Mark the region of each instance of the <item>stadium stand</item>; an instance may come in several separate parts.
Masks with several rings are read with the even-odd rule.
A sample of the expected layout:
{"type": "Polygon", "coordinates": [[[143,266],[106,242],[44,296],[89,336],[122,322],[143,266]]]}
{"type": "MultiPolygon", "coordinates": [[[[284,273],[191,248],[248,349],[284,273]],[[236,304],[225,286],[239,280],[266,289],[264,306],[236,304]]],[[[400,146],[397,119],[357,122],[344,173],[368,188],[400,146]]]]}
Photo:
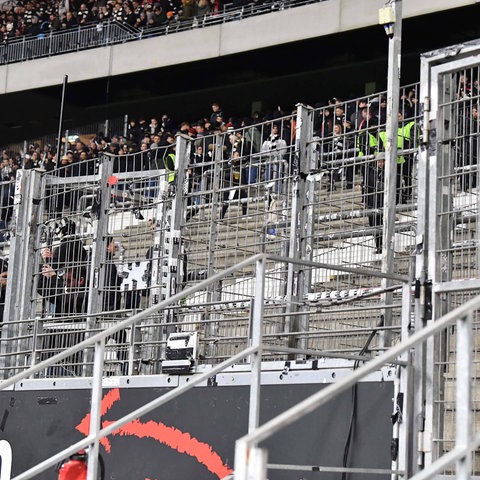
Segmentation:
{"type": "MultiPolygon", "coordinates": [[[[2,337],[0,342],[1,389],[13,388],[0,398],[6,405],[2,429],[19,402],[25,410],[66,403],[73,419],[82,408],[70,408],[72,390],[92,389],[88,415],[70,423],[64,434],[77,450],[87,446],[95,453],[88,469],[96,469],[100,441],[108,455],[115,436],[155,439],[179,453],[188,452],[208,473],[174,460],[161,463],[168,480],[182,467],[192,478],[231,478],[233,470],[215,457],[215,462],[204,460],[218,454],[193,436],[181,433],[166,423],[180,422],[185,430],[206,421],[220,435],[217,446],[230,459],[232,447],[218,446],[227,437],[226,429],[236,430],[235,479],[266,479],[267,459],[257,446],[274,451],[268,460],[269,475],[277,480],[328,472],[344,478],[409,478],[425,468],[422,478],[470,478],[479,473],[477,377],[474,357],[478,354],[478,40],[422,56],[422,81],[401,87],[398,95],[387,90],[352,98],[340,97],[246,117],[227,116],[219,104],[201,118],[173,123],[167,114],[131,118],[129,116],[67,131],[62,139],[51,136],[2,149],[0,222],[2,337]],[[117,422],[102,417],[120,399],[120,391],[147,386],[155,399],[117,422]],[[185,416],[182,402],[162,411],[165,424],[138,420],[164,402],[156,390],[165,389],[169,398],[198,386],[185,416]],[[306,435],[266,438],[316,405],[335,399],[324,418],[307,421],[297,431],[306,435]],[[230,383],[250,389],[249,399],[237,391],[221,403],[216,388],[230,383]],[[221,422],[215,414],[234,404],[233,420],[221,422]],[[386,110],[389,99],[398,110],[394,132],[386,110]],[[289,454],[296,447],[309,453],[295,466],[289,454]],[[307,385],[314,387],[307,400],[294,396],[307,385]],[[260,424],[260,398],[270,408],[260,424]],[[33,407],[20,395],[34,390],[33,407]],[[56,395],[38,394],[35,385],[56,395]]],[[[111,457],[108,467],[115,472],[136,469],[111,457]]],[[[25,420],[16,417],[18,433],[6,437],[24,438],[25,420]]],[[[49,412],[46,430],[61,422],[49,412]]]]}

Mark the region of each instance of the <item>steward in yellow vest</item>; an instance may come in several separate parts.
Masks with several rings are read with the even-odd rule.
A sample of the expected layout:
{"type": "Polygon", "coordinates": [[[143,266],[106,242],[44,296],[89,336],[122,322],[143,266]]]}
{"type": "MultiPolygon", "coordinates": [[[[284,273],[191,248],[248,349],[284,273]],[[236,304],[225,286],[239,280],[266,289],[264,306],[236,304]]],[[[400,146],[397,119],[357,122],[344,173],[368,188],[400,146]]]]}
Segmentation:
{"type": "MultiPolygon", "coordinates": [[[[405,153],[403,151],[416,147],[418,143],[419,136],[415,121],[411,121],[407,123],[403,124],[403,115],[399,111],[398,116],[399,127],[397,133],[397,147],[398,151],[397,160],[397,177],[396,186],[397,190],[396,199],[396,203],[406,203],[411,199],[412,193],[414,153],[405,153]]],[[[386,151],[387,135],[386,131],[379,131],[379,151],[386,151]]]]}

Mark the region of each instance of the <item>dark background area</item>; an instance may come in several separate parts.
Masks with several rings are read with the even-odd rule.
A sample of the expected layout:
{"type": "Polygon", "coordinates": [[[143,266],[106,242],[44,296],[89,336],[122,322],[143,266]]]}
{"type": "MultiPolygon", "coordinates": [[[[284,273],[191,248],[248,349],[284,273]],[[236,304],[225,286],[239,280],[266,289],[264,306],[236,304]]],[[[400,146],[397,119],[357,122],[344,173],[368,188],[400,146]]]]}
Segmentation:
{"type": "MultiPolygon", "coordinates": [[[[64,112],[64,128],[72,130],[76,127],[127,115],[133,117],[170,115],[175,124],[185,120],[193,121],[210,114],[211,101],[219,102],[227,116],[241,117],[250,115],[253,108],[261,109],[264,113],[279,106],[288,114],[298,102],[311,105],[335,96],[344,99],[364,96],[366,84],[378,91],[386,89],[388,40],[381,26],[377,25],[369,28],[297,42],[219,58],[107,78],[68,84],[64,112]]],[[[479,38],[480,4],[404,20],[402,40],[402,86],[419,81],[420,53],[479,38]]],[[[63,78],[59,78],[58,86],[1,96],[0,146],[58,132],[58,126],[63,78]]]]}
{"type": "MultiPolygon", "coordinates": [[[[220,480],[210,471],[194,457],[186,453],[190,439],[198,440],[197,454],[209,449],[218,454],[223,464],[233,469],[235,441],[247,433],[249,386],[210,386],[195,388],[142,417],[129,428],[108,437],[111,447],[110,451],[100,447],[105,466],[105,478],[119,480],[145,479],[160,480],[220,480]],[[177,448],[168,445],[165,441],[169,437],[176,440],[177,448]]],[[[391,414],[392,410],[393,381],[377,382],[360,382],[357,387],[355,401],[351,390],[346,391],[268,439],[260,446],[269,450],[269,462],[287,465],[314,465],[341,467],[345,449],[350,445],[349,467],[391,469],[390,447],[392,432],[391,414]],[[352,444],[347,440],[353,411],[354,411],[352,444]]],[[[90,389],[53,390],[1,391],[0,396],[0,410],[3,414],[2,437],[11,444],[13,453],[12,478],[85,437],[76,427],[90,410],[90,389]]],[[[322,389],[329,384],[327,383],[261,385],[260,425],[322,389]]],[[[112,422],[167,392],[166,388],[151,387],[147,388],[121,388],[120,397],[102,417],[102,422],[112,422]]],[[[268,473],[271,480],[289,480],[301,478],[305,480],[338,480],[340,474],[335,472],[289,471],[273,470],[268,473]]],[[[58,477],[52,467],[34,477],[38,480],[50,480],[58,477]]],[[[349,474],[349,480],[371,480],[373,476],[365,474],[349,474]]],[[[390,480],[390,475],[375,475],[375,480],[390,480]]],[[[103,389],[104,397],[110,389],[103,389]]]]}

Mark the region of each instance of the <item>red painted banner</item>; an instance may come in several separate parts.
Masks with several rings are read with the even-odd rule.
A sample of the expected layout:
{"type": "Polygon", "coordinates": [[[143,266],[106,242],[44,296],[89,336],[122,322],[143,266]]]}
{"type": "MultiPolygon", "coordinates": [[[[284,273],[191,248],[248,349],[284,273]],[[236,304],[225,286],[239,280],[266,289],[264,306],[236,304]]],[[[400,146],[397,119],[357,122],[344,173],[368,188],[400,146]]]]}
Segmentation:
{"type": "MultiPolygon", "coordinates": [[[[221,458],[213,449],[209,444],[200,441],[187,432],[183,432],[172,426],[168,426],[160,422],[148,421],[144,423],[137,419],[112,432],[112,435],[125,436],[132,436],[145,439],[152,439],[181,453],[196,458],[199,463],[203,465],[220,479],[233,472],[233,471],[228,465],[224,464],[221,458]]],[[[114,404],[120,400],[120,389],[112,389],[103,397],[101,405],[101,413],[102,417],[111,409],[114,404]]],[[[75,428],[86,436],[89,434],[90,418],[89,412],[75,428]]],[[[107,453],[111,452],[111,445],[108,438],[103,438],[100,442],[104,447],[107,453]]],[[[102,420],[102,428],[106,427],[115,421],[102,420]]]]}

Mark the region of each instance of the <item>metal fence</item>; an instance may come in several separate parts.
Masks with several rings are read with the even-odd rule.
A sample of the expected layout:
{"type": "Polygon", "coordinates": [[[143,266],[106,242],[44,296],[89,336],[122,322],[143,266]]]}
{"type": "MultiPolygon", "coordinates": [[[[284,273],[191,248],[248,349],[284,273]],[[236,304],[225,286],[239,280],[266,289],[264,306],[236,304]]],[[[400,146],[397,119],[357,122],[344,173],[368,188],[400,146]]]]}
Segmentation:
{"type": "MultiPolygon", "coordinates": [[[[431,79],[432,96],[436,100],[431,109],[436,117],[437,128],[433,133],[437,136],[430,158],[428,184],[429,197],[423,200],[429,213],[428,253],[425,262],[432,284],[431,318],[437,318],[480,293],[479,277],[478,221],[479,201],[477,179],[479,145],[478,138],[480,132],[478,116],[479,93],[478,88],[479,66],[468,57],[457,65],[450,67],[446,73],[440,72],[431,79]]],[[[425,430],[432,432],[433,448],[431,455],[425,454],[425,464],[446,452],[451,451],[454,445],[457,408],[453,392],[458,377],[459,353],[457,349],[457,330],[452,328],[437,337],[429,353],[426,368],[434,373],[432,390],[426,389],[425,396],[433,405],[432,419],[428,418],[425,430]]],[[[478,433],[478,371],[477,367],[479,350],[478,339],[479,316],[476,309],[472,314],[472,430],[478,433]]],[[[474,452],[468,460],[472,472],[479,472],[479,456],[474,452]]],[[[455,474],[454,467],[447,467],[442,473],[455,474]]]]}
{"type": "MultiPolygon", "coordinates": [[[[296,113],[260,124],[194,139],[178,136],[175,145],[122,156],[104,155],[88,162],[72,163],[49,173],[22,170],[17,180],[9,250],[10,263],[3,337],[0,359],[5,377],[178,292],[260,252],[325,265],[308,268],[270,261],[266,273],[264,340],[272,345],[342,355],[386,349],[400,334],[402,310],[401,281],[408,278],[416,212],[416,136],[399,152],[413,164],[406,177],[400,164],[394,243],[382,240],[383,204],[382,121],[338,131],[346,116],[362,112],[361,102],[314,108],[299,105],[296,113]],[[371,271],[381,271],[384,244],[395,250],[397,283],[386,289],[371,271]],[[330,266],[342,265],[341,274],[330,266]]],[[[248,345],[255,274],[248,267],[146,319],[141,325],[123,332],[107,341],[106,370],[107,375],[159,373],[172,352],[167,341],[173,333],[196,333],[194,365],[218,363],[248,345]]],[[[45,372],[42,376],[85,375],[91,370],[89,351],[45,372]]],[[[374,112],[381,103],[382,94],[368,97],[366,111],[374,112]]],[[[265,360],[286,360],[302,353],[265,354],[265,360]]],[[[416,109],[409,111],[408,123],[416,124],[416,109]]]]}
{"type": "MultiPolygon", "coordinates": [[[[167,341],[176,334],[195,336],[192,371],[201,366],[216,364],[245,348],[251,340],[252,300],[255,296],[254,272],[244,260],[257,253],[268,253],[265,274],[263,339],[268,348],[262,352],[262,361],[379,353],[414,331],[419,331],[480,293],[478,245],[478,81],[478,42],[425,56],[422,83],[403,88],[396,164],[385,165],[384,147],[383,92],[348,104],[333,99],[330,105],[316,109],[298,104],[297,113],[256,125],[245,125],[239,130],[194,139],[178,136],[175,146],[121,157],[103,156],[81,175],[21,171],[16,180],[13,212],[4,252],[9,262],[0,364],[5,378],[73,343],[160,301],[179,295],[181,299],[108,340],[104,374],[140,374],[161,372],[173,352],[167,341]],[[88,301],[70,311],[57,311],[58,297],[71,291],[59,289],[60,295],[45,293],[53,284],[52,270],[67,279],[83,279],[75,293],[87,293],[88,301]],[[82,252],[83,259],[69,259],[63,267],[59,261],[40,259],[46,246],[54,250],[63,243],[66,252],[82,252]],[[384,208],[386,169],[396,169],[392,213],[384,208]],[[240,263],[241,267],[194,293],[186,288],[240,263]],[[392,238],[385,238],[385,217],[393,213],[392,238]],[[386,271],[386,253],[394,254],[393,270],[386,271]],[[379,279],[387,273],[393,283],[386,287],[379,279]],[[400,287],[410,279],[411,291],[400,287]],[[415,98],[425,102],[421,113],[415,98]],[[75,235],[66,227],[75,224],[75,235]],[[375,110],[378,120],[369,117],[375,110]]],[[[405,399],[405,424],[410,433],[406,464],[416,471],[427,467],[446,452],[453,459],[457,412],[467,420],[462,428],[478,434],[477,313],[475,300],[470,315],[473,332],[462,339],[472,339],[471,352],[458,352],[458,328],[438,329],[438,334],[412,353],[412,376],[402,382],[405,399]],[[472,365],[471,412],[459,412],[453,389],[467,359],[472,365]]],[[[88,349],[76,357],[39,374],[43,376],[88,375],[93,362],[88,349]]],[[[478,455],[472,454],[466,469],[478,473],[478,455]]],[[[441,466],[444,475],[457,475],[455,467],[441,466]]]]}
{"type": "Polygon", "coordinates": [[[272,0],[259,4],[251,4],[240,6],[233,4],[226,4],[221,11],[215,11],[200,17],[193,17],[185,20],[174,18],[160,27],[143,28],[139,29],[122,22],[111,19],[93,24],[81,26],[65,31],[48,31],[35,37],[23,36],[0,44],[0,65],[40,58],[87,49],[122,43],[189,30],[195,28],[201,28],[274,12],[318,2],[323,0],[272,0]]]}

